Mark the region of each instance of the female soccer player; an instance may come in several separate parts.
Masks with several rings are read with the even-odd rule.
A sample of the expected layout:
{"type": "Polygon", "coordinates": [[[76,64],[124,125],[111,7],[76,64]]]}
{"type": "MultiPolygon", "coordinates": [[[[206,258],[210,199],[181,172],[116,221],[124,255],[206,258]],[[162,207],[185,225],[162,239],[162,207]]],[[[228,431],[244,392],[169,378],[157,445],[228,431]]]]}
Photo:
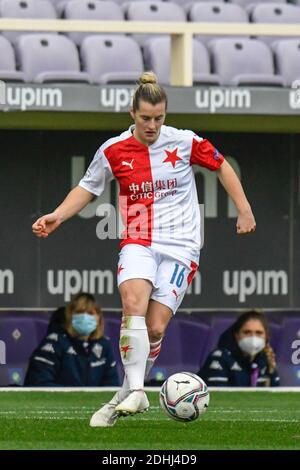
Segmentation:
{"type": "Polygon", "coordinates": [[[84,177],[53,212],[38,219],[33,225],[33,233],[40,237],[45,238],[65,221],[79,212],[96,196],[102,193],[107,182],[114,178],[118,180],[120,188],[121,209],[126,229],[122,242],[117,274],[123,310],[120,338],[120,351],[125,373],[122,389],[116,393],[112,400],[93,415],[90,422],[91,426],[113,426],[119,416],[145,411],[149,405],[144,389],[144,378],[149,372],[160,351],[162,339],[169,321],[178,308],[197,269],[200,251],[200,214],[192,165],[196,164],[217,172],[220,181],[236,205],[238,213],[237,234],[246,234],[255,230],[255,220],[239,180],[231,166],[211,143],[188,130],[180,130],[164,125],[167,106],[167,95],[152,72],[146,72],[141,77],[133,98],[131,114],[135,124],[117,137],[110,139],[99,148],[84,177]]]}

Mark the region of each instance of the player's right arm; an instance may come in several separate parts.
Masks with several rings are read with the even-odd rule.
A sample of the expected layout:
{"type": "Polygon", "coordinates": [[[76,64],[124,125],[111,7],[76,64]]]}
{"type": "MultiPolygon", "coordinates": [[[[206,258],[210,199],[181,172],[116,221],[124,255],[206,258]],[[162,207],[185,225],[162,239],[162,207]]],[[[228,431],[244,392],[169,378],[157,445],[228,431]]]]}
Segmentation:
{"type": "Polygon", "coordinates": [[[39,218],[32,226],[33,233],[40,238],[45,238],[60,226],[64,222],[81,211],[93,198],[101,195],[107,182],[111,180],[113,176],[110,166],[101,147],[96,153],[86,173],[79,183],[78,186],[71,190],[65,199],[54,211],[39,218]]]}
{"type": "Polygon", "coordinates": [[[32,230],[35,235],[40,238],[46,238],[51,233],[59,227],[62,223],[70,218],[79,212],[93,199],[94,195],[82,187],[78,186],[73,189],[70,192],[62,203],[51,213],[45,215],[39,218],[32,226],[32,230]]]}

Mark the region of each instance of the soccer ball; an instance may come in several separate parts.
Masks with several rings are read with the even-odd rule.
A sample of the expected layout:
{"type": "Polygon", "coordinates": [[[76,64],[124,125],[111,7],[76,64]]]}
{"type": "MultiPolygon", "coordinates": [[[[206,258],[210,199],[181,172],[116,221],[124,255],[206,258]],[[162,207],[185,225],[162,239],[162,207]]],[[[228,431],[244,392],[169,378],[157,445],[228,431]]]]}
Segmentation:
{"type": "Polygon", "coordinates": [[[209,393],[205,383],[198,375],[188,372],[181,372],[170,376],[163,384],[160,391],[160,404],[164,412],[170,417],[176,420],[187,422],[195,420],[206,411],[209,403],[209,393]]]}

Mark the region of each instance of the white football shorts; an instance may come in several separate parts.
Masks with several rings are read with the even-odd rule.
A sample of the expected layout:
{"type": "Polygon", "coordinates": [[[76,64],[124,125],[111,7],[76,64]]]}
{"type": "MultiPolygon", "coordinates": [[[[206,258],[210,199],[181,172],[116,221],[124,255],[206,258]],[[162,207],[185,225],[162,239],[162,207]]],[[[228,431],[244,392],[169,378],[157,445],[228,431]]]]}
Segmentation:
{"type": "Polygon", "coordinates": [[[119,255],[118,272],[117,276],[118,286],[125,281],[131,279],[144,279],[148,280],[152,283],[153,287],[151,298],[169,307],[172,311],[175,314],[182,301],[188,286],[191,282],[199,266],[193,261],[182,258],[179,260],[151,248],[136,244],[128,244],[123,247],[119,255]]]}

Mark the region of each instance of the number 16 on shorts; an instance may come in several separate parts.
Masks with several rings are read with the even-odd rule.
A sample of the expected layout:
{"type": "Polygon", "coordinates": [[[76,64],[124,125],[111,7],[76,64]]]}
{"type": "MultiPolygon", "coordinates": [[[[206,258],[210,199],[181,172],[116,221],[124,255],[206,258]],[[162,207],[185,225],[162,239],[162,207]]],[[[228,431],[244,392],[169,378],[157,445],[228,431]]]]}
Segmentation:
{"type": "Polygon", "coordinates": [[[172,284],[177,285],[175,286],[179,288],[182,286],[186,269],[184,266],[183,268],[177,263],[175,263],[175,267],[171,278],[170,280],[170,284],[172,284]]]}

